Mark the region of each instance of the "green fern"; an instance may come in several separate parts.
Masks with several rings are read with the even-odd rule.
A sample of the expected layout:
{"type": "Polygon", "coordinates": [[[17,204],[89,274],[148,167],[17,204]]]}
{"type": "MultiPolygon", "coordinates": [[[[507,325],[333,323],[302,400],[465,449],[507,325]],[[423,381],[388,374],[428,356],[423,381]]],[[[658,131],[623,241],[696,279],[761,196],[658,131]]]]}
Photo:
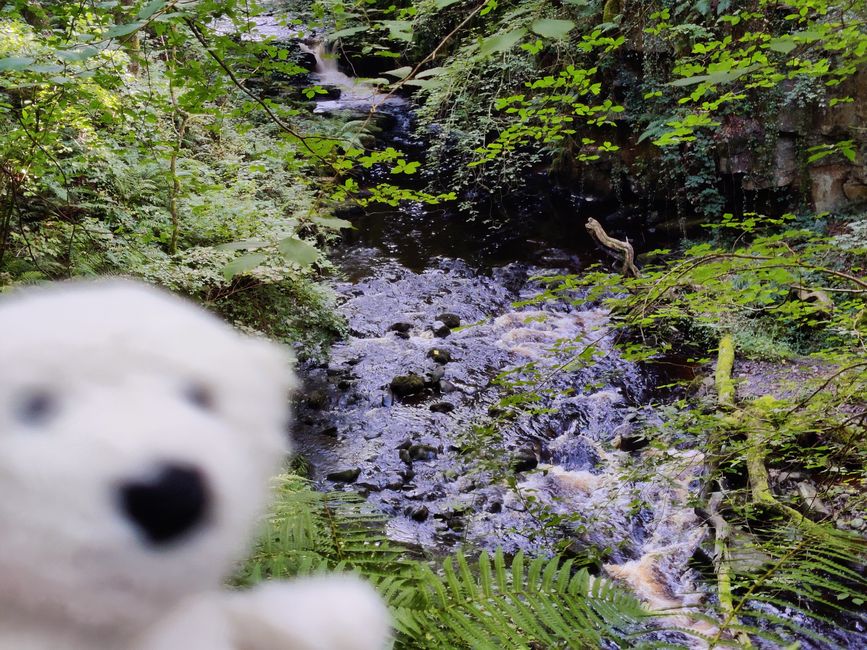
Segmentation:
{"type": "Polygon", "coordinates": [[[527,560],[521,552],[510,560],[500,551],[471,560],[462,552],[455,553],[435,569],[428,561],[411,557],[407,550],[383,536],[384,517],[371,511],[360,497],[347,493],[317,493],[302,479],[289,475],[279,478],[278,497],[256,550],[234,580],[237,585],[250,585],[267,578],[287,578],[319,571],[354,571],[372,582],[391,606],[397,634],[396,649],[470,648],[484,650],[558,648],[638,647],[635,635],[652,621],[635,597],[609,581],[591,576],[585,569],[576,569],[573,560],[559,558],[527,560]]]}

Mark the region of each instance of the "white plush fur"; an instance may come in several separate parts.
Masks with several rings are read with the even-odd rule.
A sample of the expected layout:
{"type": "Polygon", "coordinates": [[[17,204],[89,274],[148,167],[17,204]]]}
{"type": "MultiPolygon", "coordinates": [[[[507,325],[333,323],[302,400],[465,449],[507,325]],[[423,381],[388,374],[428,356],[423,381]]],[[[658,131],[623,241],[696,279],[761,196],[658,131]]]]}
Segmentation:
{"type": "Polygon", "coordinates": [[[388,617],[370,588],[352,579],[338,577],[267,585],[246,593],[225,592],[222,582],[247,550],[268,495],[268,483],[288,448],[288,393],[294,382],[287,355],[269,342],[243,337],[212,315],[169,294],[128,281],[106,281],[33,289],[0,299],[0,648],[22,650],[195,650],[381,650],[388,636],[388,617]],[[205,479],[209,496],[207,514],[202,523],[171,544],[155,546],[144,539],[119,506],[118,486],[146,478],[165,462],[195,467],[205,479]],[[36,394],[43,402],[34,414],[26,410],[36,394]],[[206,401],[190,399],[191,390],[205,391],[206,401]]]}

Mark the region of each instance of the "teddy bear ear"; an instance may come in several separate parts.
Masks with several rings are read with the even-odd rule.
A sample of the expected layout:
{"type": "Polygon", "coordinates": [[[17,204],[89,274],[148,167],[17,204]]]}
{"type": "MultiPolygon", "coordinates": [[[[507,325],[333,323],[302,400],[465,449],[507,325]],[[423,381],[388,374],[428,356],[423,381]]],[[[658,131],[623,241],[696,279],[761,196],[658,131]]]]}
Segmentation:
{"type": "Polygon", "coordinates": [[[286,347],[261,337],[246,337],[245,344],[253,362],[254,369],[261,379],[272,383],[288,396],[298,388],[298,381],[294,371],[295,359],[293,353],[286,347]]]}

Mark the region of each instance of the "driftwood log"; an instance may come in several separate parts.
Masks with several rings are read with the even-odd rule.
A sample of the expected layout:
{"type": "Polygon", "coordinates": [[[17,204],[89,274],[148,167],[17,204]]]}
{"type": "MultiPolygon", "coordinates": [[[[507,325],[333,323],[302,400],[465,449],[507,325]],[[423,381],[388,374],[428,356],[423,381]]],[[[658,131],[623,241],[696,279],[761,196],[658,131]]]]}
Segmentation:
{"type": "Polygon", "coordinates": [[[622,270],[623,275],[629,277],[639,277],[639,272],[634,263],[634,250],[631,244],[627,241],[623,241],[615,239],[609,236],[598,221],[592,218],[588,218],[585,227],[595,241],[604,247],[621,254],[624,259],[622,270]]]}

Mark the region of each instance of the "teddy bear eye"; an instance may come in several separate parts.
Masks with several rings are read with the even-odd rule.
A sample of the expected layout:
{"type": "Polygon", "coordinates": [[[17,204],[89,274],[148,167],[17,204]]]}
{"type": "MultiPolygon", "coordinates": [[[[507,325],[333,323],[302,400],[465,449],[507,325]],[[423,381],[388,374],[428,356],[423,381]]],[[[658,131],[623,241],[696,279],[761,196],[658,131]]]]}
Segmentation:
{"type": "Polygon", "coordinates": [[[56,397],[50,392],[41,390],[37,390],[24,395],[18,404],[16,410],[16,414],[18,419],[25,424],[34,425],[40,424],[51,418],[55,414],[58,409],[58,402],[56,397]]]}
{"type": "Polygon", "coordinates": [[[193,384],[186,388],[185,395],[189,402],[203,410],[210,411],[214,410],[215,406],[215,400],[212,392],[206,387],[200,384],[193,384]]]}

